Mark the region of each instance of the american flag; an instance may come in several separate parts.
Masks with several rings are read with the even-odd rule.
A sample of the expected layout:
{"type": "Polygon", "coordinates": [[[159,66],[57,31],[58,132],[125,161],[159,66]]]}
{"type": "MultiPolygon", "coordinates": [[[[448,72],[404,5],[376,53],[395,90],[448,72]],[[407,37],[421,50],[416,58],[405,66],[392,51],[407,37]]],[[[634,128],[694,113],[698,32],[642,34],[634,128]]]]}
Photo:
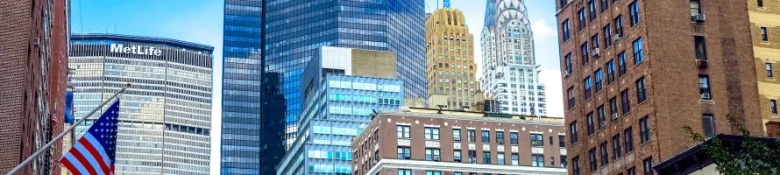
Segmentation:
{"type": "Polygon", "coordinates": [[[115,151],[117,135],[118,124],[119,100],[116,100],[97,120],[77,142],[59,161],[74,175],[88,174],[89,175],[110,175],[114,174],[115,151]]]}

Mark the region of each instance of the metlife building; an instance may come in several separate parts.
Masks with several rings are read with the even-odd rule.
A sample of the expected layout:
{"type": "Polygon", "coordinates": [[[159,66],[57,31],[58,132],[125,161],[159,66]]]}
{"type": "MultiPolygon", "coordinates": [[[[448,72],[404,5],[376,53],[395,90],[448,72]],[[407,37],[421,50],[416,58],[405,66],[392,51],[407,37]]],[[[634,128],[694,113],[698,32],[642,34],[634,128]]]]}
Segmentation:
{"type": "MultiPolygon", "coordinates": [[[[70,75],[70,83],[74,88],[74,103],[75,117],[81,118],[117,92],[127,83],[133,83],[121,96],[119,127],[116,152],[116,174],[208,174],[209,170],[211,118],[212,76],[213,47],[171,39],[105,34],[71,34],[68,67],[75,70],[70,75]]],[[[80,135],[90,126],[96,116],[77,127],[75,132],[80,135]]]]}

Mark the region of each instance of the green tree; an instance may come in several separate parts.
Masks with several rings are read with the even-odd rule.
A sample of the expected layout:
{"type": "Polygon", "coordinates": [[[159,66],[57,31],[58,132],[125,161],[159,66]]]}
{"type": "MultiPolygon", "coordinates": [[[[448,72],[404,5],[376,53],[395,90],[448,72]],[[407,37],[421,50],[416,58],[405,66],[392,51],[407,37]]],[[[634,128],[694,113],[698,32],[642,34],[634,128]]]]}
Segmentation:
{"type": "Polygon", "coordinates": [[[750,136],[750,132],[744,128],[741,122],[731,116],[726,116],[731,126],[741,131],[741,143],[725,142],[717,137],[706,138],[701,134],[694,132],[690,126],[684,126],[685,131],[696,141],[700,142],[705,151],[707,156],[711,157],[714,162],[717,166],[717,170],[724,175],[775,175],[780,174],[780,140],[775,139],[771,142],[762,141],[755,137],[750,136]]]}

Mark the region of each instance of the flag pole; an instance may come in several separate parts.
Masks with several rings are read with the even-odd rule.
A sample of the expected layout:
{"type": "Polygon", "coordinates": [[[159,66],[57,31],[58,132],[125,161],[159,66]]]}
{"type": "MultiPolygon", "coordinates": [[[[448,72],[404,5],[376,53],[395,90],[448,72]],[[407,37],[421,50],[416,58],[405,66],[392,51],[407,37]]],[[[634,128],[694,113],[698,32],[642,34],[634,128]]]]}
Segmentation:
{"type": "Polygon", "coordinates": [[[65,135],[73,130],[77,126],[103,107],[104,106],[115,99],[119,95],[123,93],[127,88],[132,85],[128,82],[121,90],[102,103],[102,104],[93,110],[84,117],[77,121],[72,125],[54,138],[48,143],[46,144],[37,151],[31,155],[13,169],[9,171],[6,175],[12,175],[18,172],[24,167],[31,162],[42,153],[48,150],[53,144],[62,139],[65,135]]]}

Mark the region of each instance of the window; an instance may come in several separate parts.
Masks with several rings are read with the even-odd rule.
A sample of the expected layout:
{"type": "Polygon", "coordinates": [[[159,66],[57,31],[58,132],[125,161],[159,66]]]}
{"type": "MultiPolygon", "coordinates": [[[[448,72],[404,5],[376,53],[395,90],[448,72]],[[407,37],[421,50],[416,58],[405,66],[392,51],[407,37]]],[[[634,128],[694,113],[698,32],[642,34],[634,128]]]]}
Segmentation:
{"type": "Polygon", "coordinates": [[[409,147],[398,147],[397,149],[398,155],[398,159],[403,160],[410,160],[411,158],[411,148],[409,147]]]}
{"type": "Polygon", "coordinates": [[[764,6],[763,0],[757,0],[757,5],[759,8],[763,8],[764,6]]]}
{"type": "Polygon", "coordinates": [[[398,175],[412,175],[412,173],[411,169],[398,169],[398,175]]]}
{"type": "Polygon", "coordinates": [[[589,61],[589,49],[588,42],[584,42],[580,47],[581,51],[581,57],[582,65],[586,65],[589,61]]]}
{"type": "Polygon", "coordinates": [[[489,143],[490,141],[489,137],[490,137],[489,131],[483,130],[482,133],[482,143],[485,144],[489,143]]]}
{"type": "Polygon", "coordinates": [[[641,143],[645,143],[649,141],[650,139],[650,131],[648,117],[647,115],[639,120],[640,130],[640,139],[641,143]]]}
{"type": "Polygon", "coordinates": [[[616,160],[621,157],[622,153],[622,149],[620,145],[621,141],[620,134],[617,134],[612,137],[612,148],[613,152],[612,157],[613,160],[616,160]]]}
{"type": "Polygon", "coordinates": [[[441,175],[441,171],[426,171],[426,175],[441,175]]]}
{"type": "Polygon", "coordinates": [[[597,149],[593,148],[589,150],[589,164],[590,170],[591,172],[595,172],[597,169],[597,165],[596,150],[597,149]]]}
{"type": "Polygon", "coordinates": [[[518,133],[516,132],[510,132],[510,144],[513,145],[518,145],[518,133]]]}
{"type": "Polygon", "coordinates": [[[587,22],[586,21],[586,15],[583,7],[578,10],[578,30],[580,31],[584,30],[587,22]]]}
{"type": "Polygon", "coordinates": [[[627,170],[627,175],[636,175],[636,171],[635,167],[632,167],[627,170]]]}
{"type": "Polygon", "coordinates": [[[440,140],[440,135],[439,130],[440,132],[439,128],[425,127],[425,139],[428,140],[440,140]]]}
{"type": "Polygon", "coordinates": [[[462,162],[462,157],[461,152],[462,154],[461,150],[455,150],[454,153],[454,162],[462,162]]]}
{"type": "Polygon", "coordinates": [[[514,152],[511,156],[511,160],[512,158],[511,163],[512,165],[517,166],[519,165],[519,154],[515,153],[514,152]]]}
{"type": "Polygon", "coordinates": [[[644,59],[643,48],[642,42],[643,44],[642,38],[638,38],[633,42],[634,56],[634,64],[637,65],[643,62],[644,59]]]}
{"type": "Polygon", "coordinates": [[[769,78],[773,78],[773,67],[772,63],[765,63],[767,77],[769,78]]]}
{"type": "Polygon", "coordinates": [[[609,101],[610,109],[610,116],[612,116],[612,120],[617,120],[618,118],[618,113],[617,102],[615,97],[611,97],[609,101]]]}
{"type": "Polygon", "coordinates": [[[567,160],[567,156],[565,155],[561,155],[560,158],[561,164],[560,162],[560,167],[563,168],[567,168],[567,164],[568,164],[567,160]]]}
{"type": "Polygon", "coordinates": [[[538,154],[533,154],[532,157],[532,166],[535,167],[544,167],[544,163],[545,159],[544,160],[544,155],[538,154]]]}
{"type": "Polygon", "coordinates": [[[580,174],[579,157],[577,156],[572,159],[572,175],[580,175],[580,174]]]}
{"type": "Polygon", "coordinates": [[[695,43],[695,47],[696,57],[698,60],[707,60],[706,48],[705,39],[703,36],[694,36],[695,43]]]}
{"type": "Polygon", "coordinates": [[[531,146],[544,146],[543,143],[543,135],[541,134],[531,134],[531,146]]]}
{"type": "Polygon", "coordinates": [[[576,104],[576,103],[574,95],[574,87],[571,87],[567,89],[567,93],[568,101],[567,100],[568,105],[568,109],[570,110],[574,108],[576,104]]]}
{"type": "Polygon", "coordinates": [[[560,8],[562,8],[566,6],[569,0],[559,0],[560,8]]]}
{"type": "Polygon", "coordinates": [[[773,100],[775,99],[771,100],[770,99],[770,104],[771,114],[778,114],[777,100],[773,100]]]}
{"type": "Polygon", "coordinates": [[[565,148],[565,135],[560,135],[558,136],[559,142],[559,147],[564,148],[565,148]]]}
{"type": "Polygon", "coordinates": [[[469,163],[475,163],[477,162],[476,151],[472,150],[469,150],[468,153],[469,159],[469,163]]]}
{"type": "Polygon", "coordinates": [[[706,100],[710,100],[711,98],[709,83],[708,76],[704,75],[700,75],[698,79],[700,92],[700,98],[706,100]]]}
{"type": "Polygon", "coordinates": [[[468,141],[471,142],[475,142],[475,130],[470,130],[466,131],[468,132],[468,141]]]}
{"type": "Polygon", "coordinates": [[[626,66],[625,53],[626,52],[620,52],[617,57],[618,59],[618,68],[619,76],[621,76],[621,77],[626,74],[627,70],[626,66]]]}
{"type": "Polygon", "coordinates": [[[615,19],[614,17],[615,33],[616,35],[622,36],[623,32],[623,20],[622,15],[618,15],[615,19]]]}
{"type": "Polygon", "coordinates": [[[596,7],[596,3],[595,5],[594,0],[589,0],[588,4],[589,8],[589,18],[591,22],[596,19],[597,10],[596,7]]]}
{"type": "Polygon", "coordinates": [[[594,118],[592,117],[594,117],[592,112],[587,114],[588,126],[588,134],[589,136],[595,133],[594,118]]]}
{"type": "Polygon", "coordinates": [[[601,161],[601,165],[602,167],[607,165],[609,161],[608,160],[607,142],[605,141],[606,142],[602,142],[599,146],[600,157],[601,161]]]}
{"type": "Polygon", "coordinates": [[[596,81],[595,84],[595,90],[596,92],[600,92],[603,88],[603,73],[602,69],[599,69],[594,72],[596,81]]]}
{"type": "Polygon", "coordinates": [[[461,134],[460,129],[453,129],[453,140],[457,142],[461,141],[461,134]]]}
{"type": "Polygon", "coordinates": [[[639,5],[637,1],[635,0],[635,1],[629,4],[630,18],[631,18],[630,22],[632,27],[640,23],[640,18],[639,5]]]}
{"type": "Polygon", "coordinates": [[[505,165],[505,154],[503,153],[497,153],[497,160],[498,165],[505,165]]]}
{"type": "Polygon", "coordinates": [[[604,106],[602,105],[598,107],[597,106],[598,116],[598,120],[599,128],[604,128],[606,125],[606,110],[604,106]]]}
{"type": "Polygon", "coordinates": [[[622,114],[624,115],[630,112],[630,102],[628,93],[628,89],[621,91],[621,100],[622,114]]]}
{"type": "Polygon", "coordinates": [[[488,151],[483,151],[483,164],[491,164],[490,152],[488,151]]]}
{"type": "Polygon", "coordinates": [[[425,156],[427,161],[439,161],[440,159],[440,149],[428,148],[426,148],[425,151],[425,156]]]}
{"type": "Polygon", "coordinates": [[[404,126],[398,125],[397,128],[397,137],[400,138],[410,138],[410,126],[404,126]]]}
{"type": "Polygon", "coordinates": [[[577,122],[575,121],[570,124],[569,123],[569,128],[570,134],[569,132],[570,138],[570,143],[573,144],[578,142],[578,131],[577,122]]]}
{"type": "Polygon", "coordinates": [[[760,27],[761,37],[763,42],[768,42],[768,38],[767,27],[760,27]]]}
{"type": "Polygon", "coordinates": [[[569,54],[566,54],[564,58],[565,62],[564,64],[567,75],[572,73],[572,66],[571,53],[567,53],[569,54]]]}
{"type": "Polygon", "coordinates": [[[642,102],[646,101],[646,96],[645,81],[644,77],[640,77],[636,82],[637,94],[637,99],[638,103],[642,103],[642,102]]]}
{"type": "Polygon", "coordinates": [[[652,157],[650,157],[643,160],[643,166],[644,170],[643,170],[645,175],[652,175],[653,173],[652,167],[653,165],[652,161],[652,157]]]}
{"type": "Polygon", "coordinates": [[[504,132],[502,131],[496,131],[496,139],[499,144],[503,144],[504,140],[504,132]]]}
{"type": "Polygon", "coordinates": [[[563,42],[565,42],[569,40],[570,36],[569,20],[567,18],[561,25],[563,38],[563,42]]]}
{"type": "Polygon", "coordinates": [[[702,120],[704,136],[707,138],[709,138],[714,137],[716,132],[715,127],[714,118],[712,114],[704,114],[702,120]]]}
{"type": "Polygon", "coordinates": [[[604,26],[602,30],[603,30],[604,35],[603,39],[605,46],[605,48],[611,46],[612,42],[612,38],[611,28],[610,24],[606,24],[608,25],[604,26]]]}
{"type": "Polygon", "coordinates": [[[699,0],[690,0],[690,10],[691,16],[696,16],[694,15],[702,14],[701,5],[699,0]]]}
{"type": "Polygon", "coordinates": [[[590,42],[591,42],[591,46],[593,50],[594,49],[600,48],[599,41],[601,40],[598,34],[596,34],[592,36],[590,42]]]}
{"type": "Polygon", "coordinates": [[[609,3],[608,1],[610,0],[600,0],[601,2],[601,9],[602,13],[606,11],[609,7],[609,3]]]}
{"type": "Polygon", "coordinates": [[[591,92],[593,84],[592,80],[590,76],[588,76],[583,80],[584,84],[584,97],[586,100],[591,98],[591,92]]]}
{"type": "Polygon", "coordinates": [[[623,133],[624,138],[625,152],[628,153],[633,151],[633,135],[632,128],[630,127],[626,129],[625,129],[623,133]]]}

